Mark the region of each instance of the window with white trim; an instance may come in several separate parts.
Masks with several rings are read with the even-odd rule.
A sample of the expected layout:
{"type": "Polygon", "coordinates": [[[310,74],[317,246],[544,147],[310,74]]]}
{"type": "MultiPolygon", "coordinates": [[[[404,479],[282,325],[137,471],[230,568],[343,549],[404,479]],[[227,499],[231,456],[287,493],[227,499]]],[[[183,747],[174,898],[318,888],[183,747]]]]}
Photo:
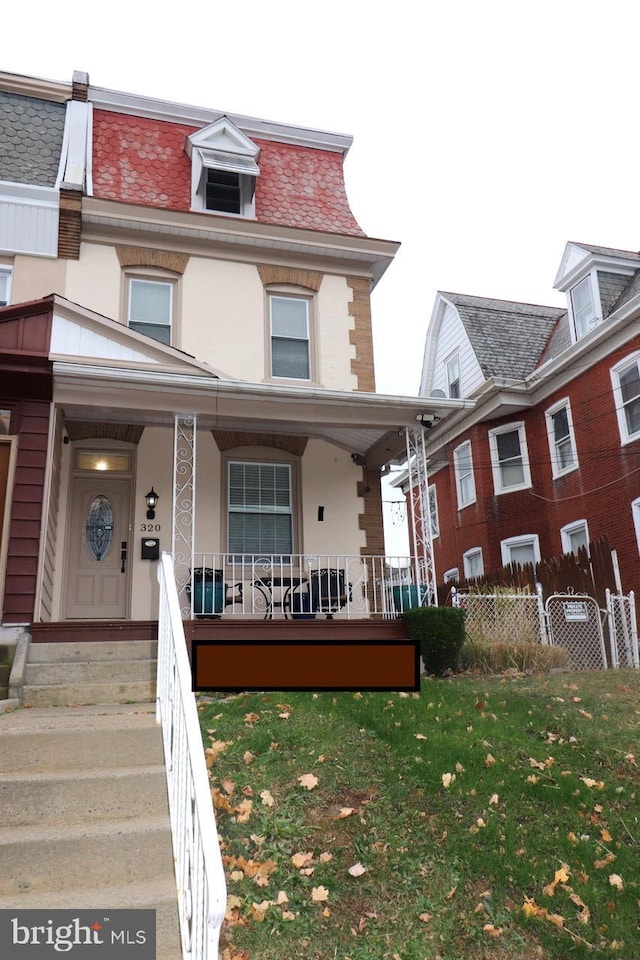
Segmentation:
{"type": "Polygon", "coordinates": [[[465,551],[463,555],[463,566],[465,577],[469,579],[475,578],[483,575],[484,571],[482,548],[476,547],[465,551]]]}
{"type": "Polygon", "coordinates": [[[0,266],[0,307],[8,305],[10,301],[12,269],[9,267],[0,266]]]}
{"type": "Polygon", "coordinates": [[[448,569],[443,576],[443,581],[445,584],[459,581],[459,569],[456,567],[448,569]]]}
{"type": "Polygon", "coordinates": [[[545,414],[549,446],[552,472],[553,478],[558,477],[578,468],[578,463],[570,403],[568,399],[563,399],[547,410],[545,414]]]}
{"type": "Polygon", "coordinates": [[[640,352],[626,358],[612,368],[611,375],[620,436],[623,444],[640,438],[640,352]]]}
{"type": "Polygon", "coordinates": [[[636,498],[631,504],[632,516],[635,529],[637,545],[639,554],[640,554],[640,498],[636,498]]]}
{"type": "Polygon", "coordinates": [[[310,321],[310,298],[277,293],[268,294],[271,352],[271,377],[304,380],[311,380],[310,321]]]}
{"type": "Polygon", "coordinates": [[[259,147],[238,128],[228,117],[225,116],[187,137],[185,149],[192,162],[192,209],[233,216],[255,219],[255,189],[260,170],[257,162],[260,152],[259,147]]]}
{"type": "Polygon", "coordinates": [[[249,556],[276,556],[286,562],[293,550],[292,470],[291,465],[286,463],[248,462],[231,460],[228,464],[228,553],[238,559],[249,556]]]}
{"type": "Polygon", "coordinates": [[[580,548],[583,547],[588,551],[589,540],[587,520],[578,520],[563,526],[560,531],[563,553],[571,553],[577,555],[580,548]]]}
{"type": "Polygon", "coordinates": [[[171,281],[140,277],[129,277],[127,288],[127,321],[130,328],[166,344],[171,345],[175,294],[175,283],[171,281]]]}
{"type": "Polygon", "coordinates": [[[531,481],[524,423],[520,422],[503,426],[489,432],[489,441],[495,493],[499,494],[527,488],[531,486],[531,481]]]}
{"type": "Polygon", "coordinates": [[[446,373],[448,398],[461,398],[461,392],[460,367],[458,352],[446,360],[446,373]]]}
{"type": "Polygon", "coordinates": [[[428,497],[430,520],[430,528],[432,538],[437,538],[439,535],[439,521],[437,499],[437,494],[435,485],[429,485],[428,490],[428,497]]]}
{"type": "Polygon", "coordinates": [[[600,321],[595,306],[591,276],[588,275],[570,290],[570,299],[576,339],[583,337],[600,321]]]}
{"type": "Polygon", "coordinates": [[[466,441],[455,449],[453,453],[458,505],[459,510],[475,501],[476,496],[471,445],[471,441],[466,441]]]}
{"type": "Polygon", "coordinates": [[[523,565],[529,563],[540,563],[540,554],[539,539],[537,534],[526,534],[505,539],[501,543],[501,555],[503,565],[516,564],[523,565]]]}

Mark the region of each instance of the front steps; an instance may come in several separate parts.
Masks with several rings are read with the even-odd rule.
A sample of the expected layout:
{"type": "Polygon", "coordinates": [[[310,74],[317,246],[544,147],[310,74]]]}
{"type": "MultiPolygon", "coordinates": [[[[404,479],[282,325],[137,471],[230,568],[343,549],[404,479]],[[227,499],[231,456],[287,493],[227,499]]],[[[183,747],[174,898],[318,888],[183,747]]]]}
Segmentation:
{"type": "Polygon", "coordinates": [[[157,910],[157,960],[181,960],[181,952],[177,910],[177,899],[160,726],[155,721],[155,705],[149,702],[125,705],[20,708],[0,716],[0,908],[145,908],[157,910]]]}
{"type": "Polygon", "coordinates": [[[39,642],[30,644],[23,682],[22,703],[28,706],[55,706],[139,702],[155,700],[156,655],[157,642],[152,640],[100,641],[39,642]]]}

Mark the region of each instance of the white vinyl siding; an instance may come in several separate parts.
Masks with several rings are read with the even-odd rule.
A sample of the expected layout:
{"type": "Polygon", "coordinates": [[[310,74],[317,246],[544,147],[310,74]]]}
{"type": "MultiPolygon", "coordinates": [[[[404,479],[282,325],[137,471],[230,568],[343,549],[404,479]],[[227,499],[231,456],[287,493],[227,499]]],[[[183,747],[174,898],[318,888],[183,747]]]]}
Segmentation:
{"type": "Polygon", "coordinates": [[[427,359],[429,365],[426,375],[425,391],[430,395],[435,390],[441,390],[445,396],[449,396],[449,384],[447,378],[447,361],[456,353],[458,358],[461,395],[468,396],[485,381],[485,379],[465,329],[456,310],[450,305],[446,303],[435,339],[431,347],[432,353],[427,359]]]}

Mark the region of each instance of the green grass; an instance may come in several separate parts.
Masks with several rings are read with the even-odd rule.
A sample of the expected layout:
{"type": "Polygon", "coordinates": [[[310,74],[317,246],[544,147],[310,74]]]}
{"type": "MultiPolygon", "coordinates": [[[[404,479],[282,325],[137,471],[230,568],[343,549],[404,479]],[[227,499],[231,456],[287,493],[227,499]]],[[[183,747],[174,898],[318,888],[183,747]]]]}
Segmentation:
{"type": "Polygon", "coordinates": [[[640,672],[621,671],[522,678],[459,678],[423,681],[421,694],[254,694],[215,698],[199,707],[205,744],[224,742],[210,767],[211,784],[218,799],[217,820],[226,863],[230,907],[223,937],[223,958],[337,960],[465,960],[602,957],[635,960],[639,957],[640,844],[640,774],[635,760],[640,720],[640,672]],[[298,778],[312,772],[319,782],[311,791],[300,784],[298,778]],[[312,855],[302,869],[291,861],[296,852],[312,855]],[[359,862],[367,871],[354,878],[347,870],[359,862]],[[264,805],[260,793],[268,790],[274,804],[264,805]],[[313,901],[319,887],[329,899],[313,901]],[[356,812],[337,818],[343,807],[356,812]],[[281,890],[288,900],[277,904],[281,890]]]}

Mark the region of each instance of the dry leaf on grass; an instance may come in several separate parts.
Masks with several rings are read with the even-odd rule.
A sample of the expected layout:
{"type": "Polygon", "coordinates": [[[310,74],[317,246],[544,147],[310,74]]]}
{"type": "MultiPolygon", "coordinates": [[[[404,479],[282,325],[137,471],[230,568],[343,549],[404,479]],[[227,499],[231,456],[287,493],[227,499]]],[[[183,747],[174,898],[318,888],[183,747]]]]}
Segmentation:
{"type": "Polygon", "coordinates": [[[243,755],[243,761],[246,765],[250,765],[256,757],[249,751],[245,751],[243,755]]]}
{"type": "Polygon", "coordinates": [[[624,884],[623,880],[621,876],[617,874],[611,874],[609,877],[609,884],[620,892],[624,889],[624,884]]]}
{"type": "Polygon", "coordinates": [[[342,807],[337,814],[334,815],[333,819],[344,819],[358,812],[357,808],[347,807],[342,807]]]}
{"type": "Polygon", "coordinates": [[[300,852],[296,853],[291,857],[291,861],[295,867],[299,869],[310,865],[313,861],[313,853],[308,851],[309,852],[300,852]]]}
{"type": "Polygon", "coordinates": [[[260,796],[263,805],[270,807],[272,807],[275,802],[273,797],[269,790],[265,789],[266,790],[261,791],[260,796]]]}
{"type": "Polygon", "coordinates": [[[313,887],[312,889],[311,898],[313,902],[326,902],[329,898],[329,892],[323,885],[318,887],[313,887]]]}
{"type": "Polygon", "coordinates": [[[451,773],[443,773],[441,778],[444,789],[449,789],[452,783],[456,779],[456,775],[451,773]]]}
{"type": "Polygon", "coordinates": [[[348,873],[353,877],[358,877],[363,875],[367,870],[359,861],[348,869],[348,873]]]}
{"type": "Polygon", "coordinates": [[[311,773],[307,773],[297,778],[300,785],[310,791],[314,789],[317,785],[319,781],[317,777],[311,773]]]}

